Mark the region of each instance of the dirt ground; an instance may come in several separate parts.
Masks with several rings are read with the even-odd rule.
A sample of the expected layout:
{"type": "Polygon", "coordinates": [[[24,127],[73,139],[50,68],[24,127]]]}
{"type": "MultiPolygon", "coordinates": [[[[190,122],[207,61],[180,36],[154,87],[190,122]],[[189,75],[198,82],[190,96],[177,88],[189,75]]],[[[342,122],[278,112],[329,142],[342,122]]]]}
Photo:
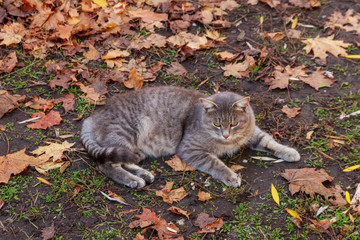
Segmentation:
{"type": "MultiPolygon", "coordinates": [[[[226,43],[219,43],[212,49],[198,51],[181,63],[188,72],[186,76],[168,77],[163,70],[154,82],[145,82],[144,88],[162,85],[175,85],[213,94],[218,84],[220,91],[232,91],[250,96],[252,106],[257,116],[257,124],[281,143],[297,148],[301,154],[301,161],[296,163],[274,163],[257,160],[250,156],[265,155],[246,149],[232,157],[223,160],[230,166],[236,164],[246,167],[241,172],[244,184],[238,189],[225,187],[222,183],[200,172],[175,172],[165,163],[171,156],[160,159],[148,159],[142,163],[143,167],[155,172],[155,182],[142,189],[131,189],[114,183],[99,172],[94,163],[81,148],[79,137],[82,120],[75,120],[80,113],[76,110],[66,113],[59,107],[63,122],[55,127],[65,134],[75,133],[75,137],[69,139],[77,150],[65,153],[71,164],[62,175],[57,168],[44,176],[31,167],[17,176],[12,176],[8,184],[0,184],[0,197],[6,202],[0,210],[0,239],[47,239],[44,233],[53,223],[55,235],[52,239],[133,239],[139,231],[147,239],[158,239],[155,230],[148,229],[145,233],[141,228],[129,228],[130,223],[147,208],[169,223],[174,223],[179,229],[177,237],[189,239],[359,239],[359,213],[353,215],[354,221],[344,212],[348,207],[338,208],[332,206],[320,194],[313,199],[305,193],[290,194],[288,182],[279,175],[286,169],[295,169],[309,167],[324,168],[344,190],[353,194],[360,180],[359,171],[344,173],[342,169],[360,163],[359,146],[360,142],[359,115],[340,120],[339,116],[343,112],[347,114],[359,110],[360,70],[358,59],[346,59],[329,54],[324,66],[303,51],[304,45],[298,40],[285,37],[281,42],[273,43],[259,36],[261,31],[274,32],[283,31],[291,26],[285,26],[283,19],[293,13],[297,13],[302,24],[316,26],[312,28],[300,27],[303,37],[329,36],[336,33],[336,38],[353,44],[351,54],[360,54],[359,46],[360,36],[353,33],[337,29],[324,29],[324,21],[335,11],[345,12],[350,9],[360,13],[360,5],[356,0],[340,1],[324,0],[322,6],[308,10],[289,5],[285,8],[271,8],[263,2],[253,6],[239,0],[240,7],[228,14],[232,27],[218,30],[226,38],[226,43]],[[276,89],[269,91],[269,85],[263,80],[273,72],[273,67],[280,64],[294,66],[303,64],[312,70],[320,69],[332,72],[336,80],[333,85],[316,90],[308,85],[298,81],[291,81],[288,89],[276,89]],[[238,53],[249,50],[249,44],[258,49],[267,46],[270,51],[269,59],[256,71],[250,72],[250,76],[241,78],[223,77],[222,63],[213,56],[214,51],[229,51],[238,53]],[[175,188],[184,187],[188,195],[178,203],[168,204],[154,194],[164,186],[167,181],[175,181],[175,188]],[[197,233],[200,229],[195,223],[199,214],[204,212],[215,218],[221,218],[225,225],[213,233],[197,233]],[[334,218],[338,220],[324,231],[311,229],[311,219],[334,218]],[[124,198],[128,205],[106,200],[100,192],[111,191],[124,198]],[[294,118],[289,118],[280,110],[285,105],[302,108],[300,114],[294,118]],[[285,208],[295,209],[303,217],[300,228],[295,226],[285,208]],[[172,205],[191,212],[190,218],[172,213],[167,209],[172,205]],[[281,194],[279,207],[273,200],[269,192],[272,183],[281,194]],[[200,190],[210,193],[213,198],[205,202],[199,201],[197,195],[200,190]],[[317,217],[313,209],[317,206],[331,206],[323,214],[317,217]],[[345,139],[345,143],[336,145],[329,136],[338,136],[345,139]],[[51,186],[39,182],[35,177],[42,177],[51,182],[51,186]],[[306,139],[306,133],[314,131],[311,140],[306,139]],[[243,30],[246,36],[238,41],[238,36],[243,30]],[[259,23],[260,15],[265,18],[261,27],[259,23]],[[75,187],[80,187],[80,192],[74,196],[75,187]]],[[[13,152],[26,148],[28,153],[49,141],[59,141],[53,127],[46,130],[27,130],[26,124],[17,123],[31,117],[27,107],[20,107],[2,117],[0,123],[8,128],[0,137],[0,155],[4,156],[8,151],[13,152]]],[[[42,65],[34,64],[22,75],[16,71],[12,74],[1,74],[0,89],[27,96],[28,101],[34,96],[57,98],[62,96],[62,91],[48,87],[50,79],[42,65]],[[17,77],[29,85],[18,88],[12,81],[5,81],[10,77],[17,77]],[[32,73],[36,73],[36,79],[47,84],[31,86],[32,73]]],[[[107,97],[120,92],[131,91],[121,82],[107,81],[107,97]]],[[[153,62],[160,59],[178,59],[165,50],[158,56],[151,48],[146,54],[146,58],[153,62]]],[[[34,59],[21,48],[0,46],[1,56],[6,56],[12,49],[23,55],[21,59],[34,59]]],[[[86,65],[92,69],[102,69],[103,60],[99,59],[86,65]]],[[[198,28],[205,29],[201,23],[194,23],[187,32],[197,33],[198,28]]],[[[63,56],[55,51],[45,59],[63,60],[63,56]]],[[[172,35],[169,28],[157,32],[166,36],[172,35]]],[[[92,112],[91,106],[89,111],[84,111],[84,118],[92,112]]],[[[77,100],[76,107],[82,104],[77,100]]],[[[103,107],[96,105],[95,110],[103,107]]]]}

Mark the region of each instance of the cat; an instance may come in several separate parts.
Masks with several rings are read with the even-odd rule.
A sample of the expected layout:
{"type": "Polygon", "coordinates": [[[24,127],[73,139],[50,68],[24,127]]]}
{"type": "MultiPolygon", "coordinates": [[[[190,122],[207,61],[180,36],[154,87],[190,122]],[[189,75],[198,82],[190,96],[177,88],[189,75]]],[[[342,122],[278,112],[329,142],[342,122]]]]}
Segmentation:
{"type": "Polygon", "coordinates": [[[211,96],[204,95],[198,91],[174,87],[153,87],[116,95],[112,97],[103,109],[97,111],[83,122],[81,134],[82,143],[89,154],[97,163],[102,172],[116,182],[132,188],[141,188],[155,180],[153,174],[135,164],[148,157],[158,157],[176,154],[185,162],[203,172],[210,174],[213,178],[218,179],[228,186],[239,187],[241,183],[241,177],[223,163],[218,157],[235,154],[243,145],[255,150],[268,152],[288,162],[300,161],[300,155],[297,150],[278,143],[268,134],[259,129],[255,124],[255,117],[252,109],[249,104],[250,98],[230,92],[221,92],[211,96]]]}

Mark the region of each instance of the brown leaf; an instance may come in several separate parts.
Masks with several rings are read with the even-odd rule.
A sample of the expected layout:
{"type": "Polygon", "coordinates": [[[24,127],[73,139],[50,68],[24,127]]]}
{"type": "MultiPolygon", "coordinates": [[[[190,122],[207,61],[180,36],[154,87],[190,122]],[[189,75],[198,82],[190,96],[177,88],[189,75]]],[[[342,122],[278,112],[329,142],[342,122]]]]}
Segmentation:
{"type": "Polygon", "coordinates": [[[184,162],[176,155],[175,155],[168,161],[164,161],[175,171],[195,171],[196,169],[184,162]]]}
{"type": "Polygon", "coordinates": [[[178,233],[180,229],[175,225],[171,223],[169,225],[165,220],[161,219],[154,225],[156,226],[150,227],[156,230],[158,234],[158,239],[164,239],[180,240],[184,240],[184,238],[182,236],[178,236],[177,232],[178,233]]]}
{"type": "Polygon", "coordinates": [[[158,21],[167,21],[168,19],[168,14],[166,13],[158,13],[152,12],[148,10],[141,10],[131,11],[131,10],[127,13],[129,13],[129,16],[135,19],[136,18],[140,18],[143,22],[148,23],[152,23],[158,21]]]}
{"type": "Polygon", "coordinates": [[[92,44],[89,44],[89,51],[84,53],[85,54],[83,54],[85,58],[87,58],[89,60],[95,60],[99,59],[100,55],[100,54],[95,48],[92,44]]]}
{"type": "Polygon", "coordinates": [[[45,146],[41,146],[36,149],[37,150],[32,151],[32,154],[36,155],[37,157],[45,162],[48,161],[57,162],[61,162],[65,159],[67,159],[67,158],[64,154],[64,152],[71,148],[75,143],[70,143],[66,141],[60,144],[58,143],[50,143],[49,145],[45,146]]]}
{"type": "Polygon", "coordinates": [[[41,234],[43,240],[47,240],[52,239],[55,235],[55,233],[54,222],[52,222],[51,226],[45,228],[41,230],[42,234],[42,236],[41,234]]]}
{"type": "Polygon", "coordinates": [[[300,230],[301,228],[301,223],[299,218],[293,217],[292,216],[291,220],[300,230]]]}
{"type": "Polygon", "coordinates": [[[319,69],[316,71],[312,72],[310,76],[306,77],[300,77],[300,79],[303,83],[304,82],[317,90],[319,90],[319,88],[325,87],[329,87],[336,81],[324,75],[320,69],[319,69]]]}
{"type": "Polygon", "coordinates": [[[221,1],[220,8],[223,10],[227,10],[231,11],[235,8],[238,8],[240,6],[236,1],[232,0],[224,0],[226,1],[221,1]]]}
{"type": "Polygon", "coordinates": [[[4,39],[3,40],[0,44],[0,45],[4,45],[3,44],[7,46],[14,45],[21,42],[23,37],[26,33],[26,30],[23,24],[18,22],[15,22],[9,25],[3,25],[3,30],[0,34],[0,39],[4,39]]]}
{"type": "Polygon", "coordinates": [[[106,55],[101,56],[101,59],[106,60],[120,58],[122,58],[130,56],[130,54],[127,50],[115,49],[116,50],[112,50],[108,51],[106,55]]]}
{"type": "Polygon", "coordinates": [[[273,77],[267,81],[271,83],[270,84],[269,90],[275,89],[277,88],[281,89],[288,88],[289,82],[290,77],[295,78],[305,77],[308,76],[305,71],[306,69],[304,65],[299,66],[292,69],[289,65],[284,68],[279,66],[275,67],[276,70],[272,73],[273,77]]]}
{"type": "Polygon", "coordinates": [[[258,0],[261,2],[265,3],[271,7],[272,8],[274,8],[278,6],[281,2],[281,0],[258,0]]]}
{"type": "Polygon", "coordinates": [[[182,187],[172,190],[172,188],[174,184],[174,182],[166,182],[166,185],[162,188],[164,189],[156,191],[156,196],[158,196],[162,197],[164,202],[171,204],[175,201],[175,202],[179,202],[180,201],[187,196],[187,194],[184,188],[182,187]]]}
{"type": "Polygon", "coordinates": [[[240,55],[238,54],[234,54],[227,51],[223,51],[225,52],[214,53],[214,54],[217,58],[219,60],[232,61],[240,55]]]}
{"type": "Polygon", "coordinates": [[[20,173],[25,170],[28,166],[36,166],[43,163],[45,161],[44,160],[31,156],[30,156],[25,153],[25,149],[13,153],[5,156],[0,156],[0,183],[7,183],[9,180],[11,175],[13,174],[15,175],[20,173]]]}
{"type": "Polygon", "coordinates": [[[318,170],[314,168],[304,168],[300,169],[286,169],[284,173],[280,175],[290,182],[289,190],[293,196],[297,192],[302,191],[310,195],[311,199],[314,199],[314,194],[316,193],[321,195],[325,197],[325,200],[329,201],[332,204],[341,206],[346,205],[346,201],[342,196],[344,193],[340,186],[333,182],[333,177],[329,176],[324,169],[318,170]]]}
{"type": "Polygon", "coordinates": [[[75,102],[74,94],[72,93],[64,95],[60,98],[56,99],[54,99],[54,103],[56,104],[61,102],[66,114],[69,111],[74,110],[74,106],[75,102]]]}
{"type": "Polygon", "coordinates": [[[199,200],[204,202],[213,198],[211,196],[210,193],[202,192],[204,191],[199,190],[198,195],[198,200],[199,200]]]}
{"type": "Polygon", "coordinates": [[[25,99],[25,96],[17,95],[12,95],[8,94],[8,92],[4,90],[0,90],[0,118],[4,116],[6,113],[11,111],[18,107],[25,99]]]}
{"type": "Polygon", "coordinates": [[[146,41],[153,46],[161,48],[161,47],[165,47],[166,43],[166,37],[159,34],[154,34],[154,33],[150,35],[146,38],[146,41]]]}
{"type": "Polygon", "coordinates": [[[6,128],[4,125],[0,124],[0,131],[4,131],[3,132],[7,129],[6,128]]]}
{"type": "Polygon", "coordinates": [[[28,128],[35,129],[46,129],[50,127],[55,125],[59,125],[61,123],[62,119],[59,112],[52,110],[46,116],[45,113],[41,112],[34,113],[32,116],[32,118],[39,117],[41,117],[40,118],[33,121],[35,123],[29,124],[27,126],[28,128]]]}
{"type": "Polygon", "coordinates": [[[353,9],[349,9],[343,16],[341,12],[335,11],[333,12],[329,18],[328,16],[328,21],[325,22],[324,26],[325,30],[326,28],[330,28],[334,31],[336,27],[343,29],[345,24],[351,24],[354,17],[353,16],[354,12],[353,9]]]}
{"type": "Polygon", "coordinates": [[[187,70],[178,62],[172,62],[170,67],[167,69],[167,73],[171,75],[182,76],[186,74],[187,74],[187,70]]]}
{"type": "Polygon", "coordinates": [[[286,117],[292,118],[296,117],[300,112],[301,108],[299,107],[290,108],[286,105],[284,105],[282,109],[282,112],[286,114],[288,116],[286,117]]]}
{"type": "Polygon", "coordinates": [[[185,31],[187,31],[187,29],[191,26],[191,22],[189,21],[179,20],[175,20],[170,22],[170,27],[171,31],[175,34],[185,31]]]}
{"type": "Polygon", "coordinates": [[[142,88],[144,80],[143,80],[142,76],[138,73],[136,69],[134,67],[129,73],[129,80],[125,81],[124,82],[125,87],[130,88],[134,88],[134,90],[138,90],[142,88]]]}
{"type": "Polygon", "coordinates": [[[16,65],[17,65],[18,61],[15,50],[9,54],[8,55],[4,60],[0,60],[0,72],[4,72],[9,73],[13,70],[16,65]]]}
{"type": "Polygon", "coordinates": [[[219,230],[222,227],[223,223],[222,219],[220,218],[217,219],[212,217],[209,217],[209,215],[205,213],[200,213],[197,218],[194,225],[197,226],[203,230],[198,231],[198,233],[212,233],[219,230]]]}
{"type": "Polygon", "coordinates": [[[130,228],[135,228],[139,227],[144,228],[154,224],[158,222],[159,220],[155,212],[153,212],[149,209],[143,207],[143,213],[140,215],[135,215],[134,217],[140,218],[139,219],[132,222],[129,225],[130,228]]]}
{"type": "Polygon", "coordinates": [[[298,7],[310,9],[309,8],[315,7],[319,7],[321,4],[321,2],[317,0],[289,0],[290,3],[298,7]]]}
{"type": "Polygon", "coordinates": [[[79,82],[74,83],[71,85],[74,85],[79,86],[81,90],[85,93],[86,93],[86,98],[89,103],[99,105],[103,105],[105,104],[104,99],[105,101],[105,95],[107,92],[107,87],[105,82],[99,80],[87,86],[79,82]]]}
{"type": "Polygon", "coordinates": [[[66,89],[69,87],[69,82],[73,81],[75,82],[77,81],[76,76],[76,72],[73,71],[73,70],[66,68],[62,68],[57,74],[54,79],[50,80],[49,85],[51,88],[55,88],[56,86],[60,86],[66,89]]]}
{"type": "Polygon", "coordinates": [[[233,165],[229,168],[231,169],[235,172],[239,172],[237,171],[247,168],[241,165],[233,165]]]}
{"type": "Polygon", "coordinates": [[[34,96],[33,100],[26,103],[25,106],[28,107],[39,110],[44,111],[44,112],[50,110],[54,107],[54,99],[49,100],[41,98],[41,97],[34,96]]]}
{"type": "Polygon", "coordinates": [[[149,72],[153,73],[154,74],[161,70],[161,68],[165,65],[167,64],[161,61],[158,61],[157,63],[152,66],[149,70],[149,72]]]}
{"type": "Polygon", "coordinates": [[[337,57],[337,56],[342,55],[347,55],[346,50],[348,49],[345,49],[351,45],[350,43],[344,43],[343,40],[333,40],[334,36],[335,35],[333,35],[326,38],[320,38],[318,35],[317,37],[312,39],[303,40],[301,41],[307,45],[303,48],[308,54],[312,50],[314,54],[314,58],[319,58],[326,63],[326,59],[328,55],[327,52],[328,52],[337,57]]]}
{"type": "Polygon", "coordinates": [[[186,216],[189,221],[189,217],[192,213],[192,212],[184,210],[174,206],[172,206],[167,210],[169,210],[174,213],[177,214],[186,216]]]}
{"type": "Polygon", "coordinates": [[[137,233],[137,234],[133,240],[146,240],[144,236],[142,235],[140,234],[142,233],[137,233]]]}
{"type": "Polygon", "coordinates": [[[0,211],[2,208],[5,204],[5,203],[1,197],[0,200],[0,211]]]}
{"type": "Polygon", "coordinates": [[[225,67],[221,67],[225,72],[224,71],[224,76],[233,76],[237,78],[245,77],[249,77],[249,74],[252,69],[256,66],[256,63],[254,58],[248,55],[246,55],[244,61],[240,63],[234,64],[230,64],[223,66],[225,67]]]}
{"type": "Polygon", "coordinates": [[[80,187],[78,186],[76,187],[75,187],[73,191],[73,195],[71,196],[70,201],[74,199],[80,191],[80,187]]]}
{"type": "Polygon", "coordinates": [[[277,42],[285,37],[285,34],[281,33],[283,32],[279,32],[271,33],[264,32],[260,34],[260,35],[269,39],[274,42],[277,42]]]}
{"type": "Polygon", "coordinates": [[[329,219],[325,219],[318,221],[312,219],[308,219],[314,224],[310,224],[309,227],[311,229],[316,230],[322,233],[328,232],[327,231],[327,230],[331,225],[331,223],[329,219]]]}

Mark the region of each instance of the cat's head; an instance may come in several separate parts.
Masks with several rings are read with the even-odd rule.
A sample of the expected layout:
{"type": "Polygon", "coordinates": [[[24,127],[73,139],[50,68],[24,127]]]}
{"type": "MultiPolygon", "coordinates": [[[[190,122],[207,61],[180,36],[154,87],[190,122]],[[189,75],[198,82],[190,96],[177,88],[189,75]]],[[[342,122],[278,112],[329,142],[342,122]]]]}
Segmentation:
{"type": "Polygon", "coordinates": [[[254,126],[254,117],[253,112],[249,104],[250,98],[241,96],[230,92],[224,92],[211,96],[207,98],[199,98],[203,109],[203,123],[206,130],[210,133],[212,137],[223,140],[230,140],[234,139],[238,137],[243,137],[247,135],[252,130],[248,129],[254,126]]]}

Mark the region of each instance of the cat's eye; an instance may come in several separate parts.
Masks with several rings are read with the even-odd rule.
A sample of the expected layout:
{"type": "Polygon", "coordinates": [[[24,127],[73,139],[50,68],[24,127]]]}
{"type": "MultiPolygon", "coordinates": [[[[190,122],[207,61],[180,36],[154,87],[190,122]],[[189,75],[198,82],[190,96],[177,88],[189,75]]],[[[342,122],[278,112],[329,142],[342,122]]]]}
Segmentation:
{"type": "Polygon", "coordinates": [[[212,124],[216,127],[220,127],[221,125],[221,123],[214,123],[212,124]]]}
{"type": "Polygon", "coordinates": [[[240,123],[236,122],[231,122],[230,125],[232,127],[236,126],[240,123]]]}

